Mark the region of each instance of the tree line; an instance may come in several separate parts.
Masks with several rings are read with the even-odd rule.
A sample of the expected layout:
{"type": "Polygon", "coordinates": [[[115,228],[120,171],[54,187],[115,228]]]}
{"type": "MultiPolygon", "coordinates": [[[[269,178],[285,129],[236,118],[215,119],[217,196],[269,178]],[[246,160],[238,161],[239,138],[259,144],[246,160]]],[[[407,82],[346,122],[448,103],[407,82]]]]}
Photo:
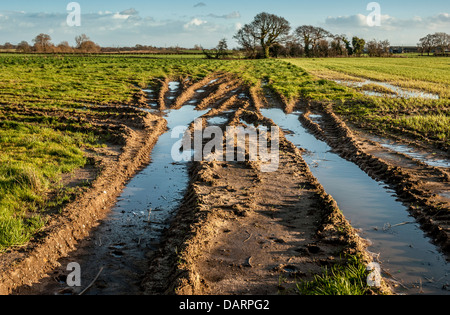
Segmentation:
{"type": "MultiPolygon", "coordinates": [[[[360,56],[365,53],[372,57],[376,57],[389,56],[391,53],[389,40],[378,41],[376,40],[367,41],[356,36],[350,39],[346,35],[340,34],[334,34],[320,27],[309,25],[302,25],[293,30],[289,22],[285,18],[264,12],[257,15],[252,22],[243,26],[233,37],[238,43],[248,58],[265,58],[282,56],[289,57],[335,57],[360,56]]],[[[418,47],[421,51],[430,53],[432,52],[445,54],[450,48],[450,38],[448,34],[444,33],[437,33],[427,36],[419,41],[418,47]]]]}
{"type": "Polygon", "coordinates": [[[27,41],[23,41],[16,45],[15,46],[9,43],[5,43],[2,48],[5,49],[15,49],[20,52],[27,53],[85,53],[97,53],[101,51],[101,47],[95,43],[85,34],[80,35],[75,37],[76,46],[74,47],[70,46],[68,42],[64,41],[56,45],[51,42],[51,36],[47,34],[42,33],[33,38],[33,45],[30,45],[27,41]]]}

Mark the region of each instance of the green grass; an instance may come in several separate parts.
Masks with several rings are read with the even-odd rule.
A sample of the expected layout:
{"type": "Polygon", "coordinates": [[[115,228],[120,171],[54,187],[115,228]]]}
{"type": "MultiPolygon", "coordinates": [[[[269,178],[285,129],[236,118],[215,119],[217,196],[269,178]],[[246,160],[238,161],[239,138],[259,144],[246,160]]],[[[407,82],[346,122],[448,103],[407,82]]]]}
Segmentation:
{"type": "Polygon", "coordinates": [[[447,141],[450,140],[450,116],[441,114],[442,115],[423,115],[407,116],[395,119],[393,121],[396,125],[413,130],[426,135],[431,135],[436,137],[441,140],[447,141]]]}
{"type": "Polygon", "coordinates": [[[292,63],[319,77],[330,78],[340,78],[344,79],[361,78],[390,83],[408,89],[415,89],[437,94],[444,98],[450,98],[450,70],[448,58],[441,58],[420,57],[416,58],[356,58],[296,59],[286,60],[292,63]]]}
{"type": "Polygon", "coordinates": [[[368,295],[373,293],[372,289],[367,284],[367,278],[369,274],[364,265],[358,257],[351,257],[346,265],[341,265],[337,264],[329,269],[325,268],[322,274],[314,276],[314,280],[310,281],[302,281],[297,284],[297,290],[300,295],[319,295],[323,296],[330,295],[368,295]]]}
{"type": "Polygon", "coordinates": [[[435,143],[439,147],[445,150],[450,147],[450,126],[449,122],[450,112],[450,70],[448,58],[441,58],[413,56],[408,58],[338,58],[316,59],[291,59],[286,61],[295,65],[314,75],[316,79],[331,80],[363,81],[367,79],[390,83],[400,87],[438,94],[441,98],[437,100],[432,99],[412,98],[408,99],[391,97],[366,96],[357,92],[367,89],[392,95],[389,90],[375,84],[353,89],[354,95],[345,99],[336,94],[332,98],[335,111],[346,119],[361,126],[366,127],[376,132],[381,131],[388,134],[394,132],[416,134],[435,143]]]}
{"type": "Polygon", "coordinates": [[[31,236],[43,226],[45,221],[45,209],[48,207],[46,193],[60,178],[61,174],[71,172],[78,168],[82,167],[87,163],[83,153],[80,149],[81,143],[88,138],[81,134],[72,134],[37,125],[8,121],[0,121],[0,246],[0,250],[13,246],[19,246],[29,240],[31,236]]]}

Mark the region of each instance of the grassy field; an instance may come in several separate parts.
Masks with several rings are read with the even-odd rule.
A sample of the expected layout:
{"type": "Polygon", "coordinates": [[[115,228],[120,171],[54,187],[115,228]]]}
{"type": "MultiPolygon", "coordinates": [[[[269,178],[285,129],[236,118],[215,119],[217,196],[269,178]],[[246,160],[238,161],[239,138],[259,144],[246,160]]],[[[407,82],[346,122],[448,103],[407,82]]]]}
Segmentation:
{"type": "Polygon", "coordinates": [[[368,79],[383,82],[387,82],[394,85],[410,89],[416,89],[437,94],[443,98],[450,98],[450,63],[449,58],[421,57],[415,58],[347,58],[307,59],[298,59],[288,60],[292,63],[299,66],[308,72],[322,78],[331,79],[355,80],[368,79]]]}
{"type": "MultiPolygon", "coordinates": [[[[449,122],[450,112],[450,60],[446,58],[422,57],[415,56],[410,58],[339,58],[317,59],[292,59],[287,61],[303,69],[318,79],[353,81],[363,81],[367,79],[389,83],[407,89],[418,90],[439,95],[439,99],[380,97],[371,97],[360,94],[350,99],[343,99],[335,101],[334,105],[337,112],[353,122],[375,130],[399,134],[409,133],[413,137],[434,142],[439,146],[446,150],[450,147],[450,126],[449,122]]],[[[374,84],[371,89],[380,89],[382,93],[382,87],[374,84]]]]}
{"type": "Polygon", "coordinates": [[[58,193],[62,176],[85,166],[87,162],[85,151],[90,148],[104,146],[109,137],[102,131],[78,119],[87,115],[98,116],[111,114],[107,107],[94,107],[98,105],[131,104],[136,91],[149,86],[158,88],[159,80],[166,78],[178,79],[187,77],[198,80],[214,72],[232,73],[251,86],[259,87],[263,84],[290,102],[303,99],[332,102],[337,112],[356,122],[391,131],[406,129],[447,144],[450,140],[448,86],[450,82],[448,59],[431,58],[391,59],[373,59],[367,58],[329,59],[257,60],[215,60],[163,58],[159,59],[131,56],[105,56],[9,55],[0,56],[0,172],[0,250],[25,244],[47,221],[50,209],[70,199],[69,193],[58,193]],[[364,96],[353,89],[328,80],[342,76],[346,78],[368,77],[441,94],[441,100],[402,99],[364,96]],[[63,120],[53,117],[52,112],[57,112],[63,120]]]}

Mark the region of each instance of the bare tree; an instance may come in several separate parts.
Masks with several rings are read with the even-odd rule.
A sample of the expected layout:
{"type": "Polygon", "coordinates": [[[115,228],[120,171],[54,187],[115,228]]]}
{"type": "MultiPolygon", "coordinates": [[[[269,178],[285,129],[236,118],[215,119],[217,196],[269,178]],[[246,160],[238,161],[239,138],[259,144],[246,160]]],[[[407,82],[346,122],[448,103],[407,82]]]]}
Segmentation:
{"type": "Polygon", "coordinates": [[[324,39],[321,39],[315,44],[314,49],[314,55],[317,57],[329,57],[329,49],[330,45],[328,41],[324,39]]]}
{"type": "Polygon", "coordinates": [[[387,40],[381,41],[379,43],[379,49],[381,53],[381,56],[387,56],[391,55],[390,50],[390,41],[386,39],[387,40]]]}
{"type": "Polygon", "coordinates": [[[85,42],[90,41],[90,39],[86,34],[82,34],[80,35],[75,37],[76,47],[78,49],[80,49],[85,42]]]}
{"type": "Polygon", "coordinates": [[[71,47],[67,41],[63,41],[56,47],[57,51],[63,53],[69,53],[73,52],[73,48],[71,47]]]}
{"type": "Polygon", "coordinates": [[[313,41],[313,31],[314,27],[309,25],[304,25],[299,27],[298,27],[295,32],[298,37],[303,41],[303,45],[306,57],[311,57],[311,48],[313,41]]]}
{"type": "Polygon", "coordinates": [[[33,39],[34,45],[35,50],[38,52],[48,52],[52,51],[53,44],[52,46],[51,42],[51,38],[49,35],[42,33],[38,35],[37,35],[35,39],[33,39]]]}
{"type": "Polygon", "coordinates": [[[429,56],[433,49],[433,41],[431,35],[428,35],[420,39],[418,45],[420,50],[423,56],[423,53],[427,53],[428,55],[429,56]]]}
{"type": "Polygon", "coordinates": [[[88,41],[83,41],[80,47],[79,48],[80,52],[87,53],[98,53],[101,51],[101,47],[92,41],[90,40],[86,40],[88,41]]]}
{"type": "Polygon", "coordinates": [[[284,55],[287,57],[299,57],[303,56],[304,52],[304,49],[297,37],[293,35],[291,35],[286,39],[285,46],[284,44],[285,51],[284,55]]]}
{"type": "Polygon", "coordinates": [[[444,55],[450,44],[450,35],[447,34],[443,32],[439,32],[432,35],[432,40],[433,46],[435,50],[435,54],[442,54],[444,55]]]}
{"type": "Polygon", "coordinates": [[[240,46],[246,51],[247,55],[247,57],[252,58],[256,58],[257,56],[258,45],[257,40],[252,34],[251,30],[251,26],[247,24],[239,30],[233,38],[237,41],[240,46]]]}
{"type": "Polygon", "coordinates": [[[429,56],[434,50],[435,55],[440,54],[440,53],[445,54],[446,50],[450,48],[450,35],[443,32],[439,32],[434,34],[429,34],[425,37],[421,38],[418,44],[420,50],[422,54],[426,52],[429,56]]]}
{"type": "Polygon", "coordinates": [[[25,53],[27,53],[31,52],[31,47],[28,43],[27,41],[21,41],[18,45],[17,47],[18,51],[25,53]]]}
{"type": "Polygon", "coordinates": [[[239,43],[244,42],[247,46],[258,42],[263,52],[264,58],[270,58],[270,50],[274,45],[279,44],[288,36],[291,29],[290,24],[287,20],[282,17],[264,12],[257,15],[252,23],[245,25],[235,36],[239,43]]]}
{"type": "Polygon", "coordinates": [[[327,38],[332,37],[331,33],[320,27],[316,27],[311,25],[304,25],[297,28],[295,32],[296,34],[303,43],[304,48],[306,57],[311,57],[317,54],[323,53],[323,48],[324,44],[321,40],[326,40],[327,38]],[[318,46],[320,42],[321,50],[318,46]]]}

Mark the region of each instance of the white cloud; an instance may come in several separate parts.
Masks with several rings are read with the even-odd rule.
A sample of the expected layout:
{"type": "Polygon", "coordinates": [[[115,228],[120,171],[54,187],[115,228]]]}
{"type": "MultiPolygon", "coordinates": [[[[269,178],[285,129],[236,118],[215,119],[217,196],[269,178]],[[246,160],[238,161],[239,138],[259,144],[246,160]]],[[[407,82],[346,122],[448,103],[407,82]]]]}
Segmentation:
{"type": "Polygon", "coordinates": [[[325,22],[327,25],[336,26],[354,27],[367,26],[367,18],[366,16],[361,14],[356,14],[358,15],[344,16],[332,17],[330,16],[326,18],[325,22]]]}
{"type": "Polygon", "coordinates": [[[207,24],[207,21],[204,21],[197,18],[194,18],[189,22],[184,25],[184,29],[189,29],[193,27],[197,27],[202,25],[207,24]]]}
{"type": "Polygon", "coordinates": [[[123,15],[119,13],[115,13],[112,17],[113,19],[117,19],[121,20],[119,19],[125,20],[129,18],[129,15],[123,15]]]}

